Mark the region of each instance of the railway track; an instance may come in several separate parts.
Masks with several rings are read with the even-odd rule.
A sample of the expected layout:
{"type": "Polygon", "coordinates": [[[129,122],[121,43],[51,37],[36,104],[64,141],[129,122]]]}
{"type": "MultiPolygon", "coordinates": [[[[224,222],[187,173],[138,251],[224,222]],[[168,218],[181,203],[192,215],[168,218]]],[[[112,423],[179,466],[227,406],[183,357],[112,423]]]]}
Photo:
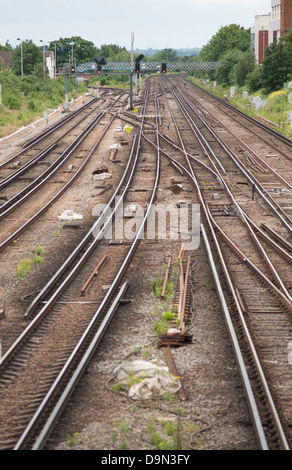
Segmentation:
{"type": "MultiPolygon", "coordinates": [[[[101,131],[97,141],[92,144],[88,143],[92,132],[100,121],[109,112],[107,107],[102,113],[97,106],[90,114],[95,111],[96,115],[90,123],[81,132],[74,140],[47,169],[38,176],[34,176],[31,182],[16,194],[7,200],[0,208],[0,221],[3,221],[2,238],[0,248],[0,252],[29,227],[43,214],[47,211],[50,206],[71,186],[81,173],[88,162],[96,150],[114,119],[115,115],[111,117],[105,129],[101,131]],[[19,228],[7,235],[11,225],[8,221],[8,228],[5,227],[5,220],[8,216],[12,217],[15,221],[13,225],[18,221],[19,228]],[[27,222],[21,226],[22,214],[26,213],[27,222]],[[26,204],[29,205],[28,211],[22,207],[26,204]],[[64,170],[65,163],[71,170],[64,170]],[[92,145],[91,151],[87,151],[88,145],[92,145]],[[35,197],[32,203],[30,197],[35,197]],[[52,184],[55,189],[52,191],[52,184]]],[[[109,105],[109,110],[116,104],[120,97],[119,97],[109,105]]],[[[20,176],[17,171],[13,176],[12,181],[20,176]]],[[[30,165],[35,165],[38,163],[34,159],[30,161],[30,165]]],[[[50,147],[57,145],[58,137],[50,147]]],[[[74,127],[80,123],[80,120],[74,127]]]]}
{"type": "Polygon", "coordinates": [[[97,107],[95,106],[99,99],[95,98],[91,102],[86,104],[73,113],[69,115],[56,125],[52,126],[37,137],[29,141],[22,145],[22,149],[10,157],[0,165],[1,175],[0,189],[2,189],[17,179],[32,167],[37,162],[46,156],[67,136],[73,133],[74,129],[89,117],[96,111],[97,107]],[[40,152],[39,145],[43,145],[44,147],[40,152]],[[14,161],[20,158],[19,162],[14,161]]]}
{"type": "MultiPolygon", "coordinates": [[[[107,219],[106,223],[100,218],[81,243],[73,256],[62,266],[61,271],[39,296],[26,313],[27,317],[34,314],[34,318],[24,332],[4,355],[1,364],[2,403],[11,400],[10,386],[17,390],[17,381],[20,381],[19,390],[20,395],[16,405],[14,397],[9,407],[9,414],[14,407],[26,408],[26,413],[16,412],[18,423],[10,423],[5,437],[5,429],[9,420],[4,416],[2,447],[7,448],[22,449],[32,445],[32,449],[42,447],[45,438],[74,389],[87,365],[105,330],[112,315],[127,287],[127,282],[123,279],[126,268],[139,242],[139,234],[144,227],[149,208],[135,237],[130,244],[127,239],[116,245],[103,242],[103,235],[111,219],[107,219]],[[62,346],[55,357],[50,345],[50,335],[53,343],[57,342],[58,320],[62,316],[72,315],[72,320],[68,317],[63,328],[67,329],[67,344],[62,346]],[[35,384],[27,371],[34,372],[40,360],[45,370],[50,370],[41,380],[36,394],[32,400],[35,384]],[[93,268],[96,264],[99,256],[107,260],[107,270],[106,277],[92,279],[88,273],[96,273],[97,267],[93,268]],[[32,385],[33,390],[29,392],[26,385],[25,396],[30,395],[29,402],[35,404],[27,409],[25,405],[26,397],[21,398],[23,387],[23,372],[32,385]],[[42,431],[39,439],[33,446],[31,441],[43,418],[44,413],[48,414],[48,410],[51,411],[42,431]],[[77,322],[76,327],[72,329],[72,322],[80,307],[81,303],[83,307],[82,323],[77,322]],[[45,298],[45,305],[36,313],[36,309],[45,298]],[[22,431],[20,421],[28,423],[22,431]],[[55,281],[59,281],[59,287],[52,293],[55,288],[55,281]],[[83,273],[77,280],[76,276],[82,269],[83,273]],[[56,303],[58,308],[50,312],[56,303]],[[90,282],[90,295],[87,288],[90,282]],[[42,340],[43,336],[46,342],[44,346],[42,340]],[[105,281],[107,287],[103,288],[105,281]],[[18,433],[18,439],[14,438],[18,433]]],[[[121,202],[125,199],[129,186],[133,179],[138,160],[141,159],[140,150],[142,124],[134,156],[134,148],[123,178],[112,199],[118,197],[121,202]]],[[[147,203],[151,206],[156,194],[160,170],[159,163],[159,154],[153,174],[153,186],[147,203]]],[[[117,205],[111,216],[118,211],[117,205]]]]}
{"type": "MultiPolygon", "coordinates": [[[[39,449],[43,448],[67,403],[85,371],[128,287],[127,268],[139,244],[139,236],[145,227],[151,204],[155,201],[161,175],[161,164],[167,162],[172,171],[189,187],[188,200],[199,203],[202,211],[200,231],[208,257],[218,296],[233,347],[260,449],[289,449],[292,440],[290,428],[292,405],[289,390],[291,379],[291,366],[287,359],[287,347],[291,330],[292,293],[291,276],[292,248],[288,241],[291,229],[289,215],[266,189],[265,183],[280,184],[290,191],[290,174],[283,175],[255,156],[251,166],[246,165],[243,136],[221,139],[223,124],[197,100],[196,88],[175,77],[162,76],[151,80],[146,87],[141,114],[129,116],[123,109],[105,111],[114,122],[118,115],[137,124],[138,131],[121,178],[103,213],[55,274],[27,307],[25,317],[29,322],[28,326],[3,356],[0,371],[1,396],[4,411],[0,446],[4,449],[39,449]],[[138,196],[145,213],[132,241],[123,236],[115,240],[106,239],[105,231],[118,218],[119,204],[128,200],[130,208],[133,193],[138,196]],[[148,155],[154,155],[145,175],[144,160],[148,155]]],[[[184,264],[181,256],[180,282],[177,286],[176,302],[179,306],[180,322],[178,330],[184,336],[192,320],[192,298],[190,273],[194,267],[194,259],[188,255],[184,264]]],[[[161,340],[160,347],[170,346],[174,338],[166,334],[161,340]]]]}
{"type": "MultiPolygon", "coordinates": [[[[283,253],[284,260],[277,259],[276,265],[283,269],[282,277],[277,273],[277,269],[271,262],[277,248],[274,243],[270,254],[266,252],[258,237],[259,232],[266,243],[271,241],[266,238],[244,210],[244,202],[241,195],[240,205],[231,192],[225,180],[226,170],[216,172],[218,178],[215,181],[210,162],[209,179],[206,174],[206,166],[202,168],[202,162],[187,155],[186,145],[182,146],[186,156],[188,170],[201,197],[202,206],[206,215],[213,239],[217,240],[218,256],[226,263],[225,272],[226,279],[229,279],[229,288],[232,293],[233,302],[237,307],[242,320],[242,325],[247,333],[250,350],[253,350],[255,363],[265,365],[259,367],[264,389],[267,390],[267,401],[274,417],[279,426],[280,445],[287,449],[288,445],[282,425],[289,436],[290,405],[279,419],[276,409],[281,407],[280,403],[287,403],[288,399],[287,391],[282,393],[282,387],[277,385],[280,381],[280,377],[289,377],[290,366],[285,355],[289,338],[291,323],[291,300],[290,287],[285,287],[285,282],[291,278],[291,260],[288,252],[283,253]],[[251,338],[260,346],[260,360],[258,359],[256,349],[251,338]],[[219,201],[214,201],[214,193],[219,190],[219,201]],[[274,361],[268,359],[272,349],[273,351],[274,361]],[[269,386],[273,389],[274,403],[271,397],[269,386]],[[253,251],[255,257],[253,262],[249,257],[253,251]],[[251,238],[256,249],[249,246],[251,238]],[[252,270],[252,278],[249,273],[244,273],[248,265],[247,271],[252,270]],[[255,289],[255,277],[259,278],[255,289]],[[275,338],[277,338],[277,347],[275,347],[275,338]],[[275,289],[280,288],[277,295],[275,289]],[[231,252],[235,259],[231,259],[231,252]],[[266,260],[266,267],[262,264],[266,260]],[[221,180],[222,186],[218,185],[221,180]],[[239,262],[235,262],[236,257],[239,262]],[[268,378],[264,378],[266,373],[268,378]]],[[[190,115],[193,110],[197,117],[196,111],[184,95],[185,106],[173,90],[173,95],[178,104],[191,129],[195,131],[202,149],[214,168],[214,156],[219,159],[225,168],[226,158],[217,149],[208,153],[204,142],[212,142],[213,134],[211,138],[202,133],[190,115]]],[[[274,210],[278,219],[282,221],[282,214],[274,210]]],[[[175,125],[177,131],[183,128],[181,123],[175,125]]],[[[280,177],[276,172],[270,172],[269,177],[273,176],[280,177]]],[[[272,431],[271,443],[273,447],[275,438],[272,431]]],[[[182,131],[178,139],[183,143],[182,131]]],[[[227,156],[231,153],[228,148],[227,156]]],[[[266,429],[269,436],[270,429],[266,429]]]]}
{"type": "Polygon", "coordinates": [[[230,112],[230,105],[221,100],[217,103],[213,103],[213,108],[209,109],[198,101],[190,91],[187,91],[187,101],[191,106],[196,107],[196,112],[200,119],[206,126],[211,133],[220,143],[222,148],[226,142],[233,160],[241,170],[245,172],[249,180],[253,182],[256,190],[272,203],[278,213],[282,216],[286,229],[291,230],[291,218],[289,214],[291,208],[285,207],[291,196],[291,141],[283,136],[279,136],[279,134],[268,127],[253,121],[253,125],[244,123],[241,112],[236,114],[234,108],[232,114],[230,112]],[[219,121],[214,112],[219,109],[223,111],[222,116],[219,121]],[[244,129],[241,133],[244,139],[241,138],[238,129],[236,132],[237,124],[244,129]],[[224,111],[226,106],[228,106],[228,113],[225,119],[226,111],[224,111]],[[236,123],[235,130],[232,130],[232,123],[236,123]],[[193,105],[190,103],[189,98],[193,100],[193,105]],[[250,142],[253,142],[253,148],[251,148],[250,142]]]}

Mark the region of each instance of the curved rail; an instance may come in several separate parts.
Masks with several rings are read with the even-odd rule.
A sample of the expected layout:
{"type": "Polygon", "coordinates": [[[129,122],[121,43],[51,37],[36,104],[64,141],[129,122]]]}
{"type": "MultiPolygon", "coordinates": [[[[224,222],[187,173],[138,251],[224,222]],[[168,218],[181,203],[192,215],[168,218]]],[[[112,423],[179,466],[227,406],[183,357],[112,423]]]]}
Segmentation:
{"type": "MultiPolygon", "coordinates": [[[[158,185],[160,169],[160,154],[158,149],[157,153],[155,178],[152,193],[145,216],[136,234],[136,236],[110,288],[107,292],[99,307],[69,358],[51,387],[44,400],[34,415],[26,429],[15,446],[15,450],[25,448],[30,437],[31,433],[42,418],[48,405],[62,385],[65,377],[68,382],[68,373],[71,374],[72,362],[77,363],[77,368],[69,380],[68,384],[63,391],[54,408],[47,423],[33,447],[33,449],[37,449],[42,448],[53,425],[59,414],[65,405],[74,388],[80,379],[80,374],[82,374],[96,347],[113,313],[113,308],[109,307],[112,297],[118,289],[120,297],[128,285],[125,282],[119,289],[129,263],[140,241],[140,236],[149,215],[156,193],[158,185]],[[102,325],[95,334],[93,330],[96,326],[98,320],[103,312],[109,308],[102,325]],[[89,341],[90,345],[85,354],[83,353],[84,343],[89,341]]],[[[140,149],[142,133],[142,127],[141,125],[137,146],[136,154],[132,168],[126,185],[127,189],[133,176],[140,149]]],[[[106,223],[100,231],[100,234],[106,230],[106,223]]],[[[97,242],[100,237],[97,234],[96,238],[97,242]]],[[[118,303],[117,299],[114,304],[118,303]]],[[[114,217],[114,210],[112,215],[114,217]]],[[[92,229],[90,233],[92,236],[92,229]]],[[[124,195],[125,189],[122,194],[124,195]]]]}
{"type": "MultiPolygon", "coordinates": [[[[131,260],[139,242],[141,233],[143,231],[151,210],[152,205],[156,196],[160,172],[160,157],[159,146],[157,147],[156,170],[156,174],[152,193],[146,212],[128,253],[123,263],[118,272],[114,281],[111,285],[104,299],[95,314],[90,325],[89,325],[82,338],[64,367],[64,369],[58,378],[58,381],[62,381],[62,374],[77,354],[92,326],[101,313],[113,293],[117,288],[120,283],[122,278],[124,275],[128,265],[131,260]]],[[[58,417],[68,400],[90,360],[96,348],[100,333],[99,331],[98,337],[95,337],[85,355],[86,356],[79,364],[67,388],[63,393],[57,404],[51,414],[49,419],[36,440],[31,450],[38,450],[42,449],[58,417]]],[[[20,449],[25,437],[25,435],[16,446],[16,449],[20,449]]],[[[138,139],[140,140],[142,135],[142,128],[138,139]]],[[[158,144],[158,134],[156,130],[156,138],[158,144]]],[[[138,148],[137,152],[139,152],[139,144],[138,148]]],[[[40,408],[39,413],[42,412],[40,408]]]]}
{"type": "Polygon", "coordinates": [[[215,99],[226,107],[237,113],[243,117],[247,120],[251,122],[255,125],[259,127],[264,129],[265,131],[281,140],[285,143],[290,145],[292,150],[292,142],[290,138],[282,134],[274,129],[250,116],[225,100],[219,97],[212,95],[211,93],[197,85],[192,83],[192,85],[201,91],[205,94],[215,99]]]}
{"type": "Polygon", "coordinates": [[[0,169],[9,163],[10,163],[27,151],[27,149],[31,148],[37,143],[38,143],[56,130],[60,128],[77,115],[81,113],[85,109],[89,107],[96,101],[97,101],[97,98],[95,98],[77,110],[75,112],[71,113],[65,118],[60,122],[52,126],[41,134],[40,134],[35,138],[24,144],[22,150],[18,152],[4,162],[0,164],[0,169]]]}
{"type": "MultiPolygon", "coordinates": [[[[187,169],[179,162],[175,160],[176,165],[190,177],[195,186],[204,210],[207,222],[213,238],[220,261],[236,306],[237,311],[246,336],[252,356],[258,372],[262,386],[266,396],[270,411],[273,417],[280,441],[283,449],[289,450],[289,446],[272,397],[260,362],[251,337],[245,322],[241,306],[227,268],[214,228],[216,227],[228,242],[237,249],[223,232],[213,219],[201,193],[200,186],[194,174],[189,157],[186,156],[189,169],[187,169]]],[[[259,442],[262,449],[267,449],[267,443],[264,430],[260,420],[258,410],[250,383],[246,373],[246,369],[241,360],[241,356],[236,356],[241,374],[244,379],[244,387],[247,393],[247,398],[251,408],[254,423],[259,442]]],[[[283,292],[278,292],[284,303],[291,311],[291,300],[281,293],[283,292]]],[[[272,283],[261,273],[259,274],[270,284],[272,283]]],[[[241,253],[242,259],[248,261],[246,257],[241,253]]],[[[229,329],[231,336],[233,336],[233,332],[229,329]]],[[[184,146],[182,150],[186,155],[184,146]]],[[[253,267],[257,272],[258,270],[254,265],[253,267]]],[[[273,284],[273,290],[277,290],[273,284]]],[[[180,136],[181,143],[182,141],[180,136]]]]}
{"type": "MultiPolygon", "coordinates": [[[[82,171],[96,149],[99,145],[116,116],[117,113],[112,116],[112,117],[109,123],[104,130],[101,136],[95,144],[86,158],[80,167],[66,184],[59,190],[57,194],[50,199],[41,209],[16,231],[0,244],[0,252],[22,233],[44,213],[73,183],[82,171]]],[[[71,155],[85,139],[87,137],[98,122],[100,117],[97,117],[91,125],[82,133],[82,137],[76,139],[72,146],[70,146],[70,150],[66,158],[69,158],[71,155]]],[[[64,164],[62,160],[55,169],[53,174],[50,174],[26,195],[18,201],[17,201],[13,207],[14,208],[16,207],[26,199],[34,192],[36,191],[49,180],[52,175],[64,164]]],[[[5,216],[12,211],[12,207],[5,212],[5,216]]],[[[0,217],[4,217],[4,212],[0,217]]]]}
{"type": "Polygon", "coordinates": [[[184,99],[192,110],[201,121],[208,130],[218,142],[231,159],[236,165],[249,182],[253,185],[255,189],[262,198],[279,219],[285,228],[292,234],[292,230],[291,226],[287,222],[284,217],[288,217],[285,212],[283,217],[279,212],[283,212],[273,199],[269,197],[269,196],[265,190],[256,178],[241,164],[233,153],[213,130],[208,125],[202,117],[198,114],[196,110],[190,102],[184,97],[184,99]]]}

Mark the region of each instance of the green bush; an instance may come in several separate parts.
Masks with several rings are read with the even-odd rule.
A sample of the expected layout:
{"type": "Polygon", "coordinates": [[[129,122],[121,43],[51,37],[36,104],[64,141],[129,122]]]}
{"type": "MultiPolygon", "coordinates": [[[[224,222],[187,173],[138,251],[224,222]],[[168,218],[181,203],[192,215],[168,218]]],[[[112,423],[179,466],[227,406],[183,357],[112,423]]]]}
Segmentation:
{"type": "Polygon", "coordinates": [[[34,100],[32,100],[32,99],[28,101],[28,109],[34,111],[36,108],[34,100]]]}
{"type": "Polygon", "coordinates": [[[14,110],[19,110],[21,109],[21,105],[19,100],[18,100],[16,96],[11,95],[7,95],[9,96],[4,97],[3,101],[4,103],[9,109],[14,110]]]}
{"type": "Polygon", "coordinates": [[[262,68],[258,66],[259,67],[256,67],[254,71],[249,74],[248,75],[246,81],[246,85],[250,93],[254,93],[263,88],[263,75],[262,68]]]}

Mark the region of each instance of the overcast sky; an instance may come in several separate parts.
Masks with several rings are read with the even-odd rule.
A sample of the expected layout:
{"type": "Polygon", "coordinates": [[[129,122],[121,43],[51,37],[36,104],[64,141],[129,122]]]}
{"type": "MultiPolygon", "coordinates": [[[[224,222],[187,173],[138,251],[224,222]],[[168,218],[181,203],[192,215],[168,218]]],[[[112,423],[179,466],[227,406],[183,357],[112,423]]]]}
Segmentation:
{"type": "Polygon", "coordinates": [[[148,0],[144,1],[134,0],[0,0],[0,44],[4,45],[7,39],[12,46],[18,45],[17,37],[23,40],[30,39],[37,45],[41,45],[40,40],[47,41],[52,41],[62,38],[77,36],[92,42],[98,47],[102,44],[117,44],[130,50],[131,46],[131,33],[134,32],[134,48],[188,48],[204,46],[221,27],[234,23],[246,28],[254,26],[254,16],[271,12],[271,0],[246,0],[242,1],[232,0],[148,0]]]}

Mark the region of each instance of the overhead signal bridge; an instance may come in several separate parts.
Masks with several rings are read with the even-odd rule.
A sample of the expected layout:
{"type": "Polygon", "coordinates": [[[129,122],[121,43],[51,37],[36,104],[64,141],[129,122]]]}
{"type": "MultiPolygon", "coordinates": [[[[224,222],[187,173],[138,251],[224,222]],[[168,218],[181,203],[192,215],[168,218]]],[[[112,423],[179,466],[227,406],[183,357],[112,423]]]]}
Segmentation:
{"type": "MultiPolygon", "coordinates": [[[[185,71],[190,71],[194,70],[199,71],[205,71],[216,70],[220,62],[210,62],[196,61],[194,62],[140,62],[139,73],[151,73],[160,72],[164,73],[172,71],[178,72],[185,71]]],[[[100,73],[101,71],[105,73],[128,73],[135,72],[136,62],[107,62],[98,72],[98,65],[94,62],[88,62],[82,64],[76,65],[74,73],[100,73]]]]}
{"type": "Polygon", "coordinates": [[[93,61],[77,65],[73,67],[68,64],[64,64],[64,66],[61,70],[61,73],[65,75],[66,101],[65,106],[65,110],[68,110],[68,77],[70,73],[76,75],[91,75],[104,73],[107,74],[128,74],[130,78],[130,109],[133,109],[133,76],[136,75],[137,77],[144,73],[160,73],[164,74],[171,71],[178,72],[195,70],[199,71],[216,70],[220,62],[206,62],[200,61],[188,62],[184,61],[178,62],[142,62],[144,55],[140,54],[135,60],[135,62],[107,62],[106,58],[102,57],[95,57],[93,61]]]}

